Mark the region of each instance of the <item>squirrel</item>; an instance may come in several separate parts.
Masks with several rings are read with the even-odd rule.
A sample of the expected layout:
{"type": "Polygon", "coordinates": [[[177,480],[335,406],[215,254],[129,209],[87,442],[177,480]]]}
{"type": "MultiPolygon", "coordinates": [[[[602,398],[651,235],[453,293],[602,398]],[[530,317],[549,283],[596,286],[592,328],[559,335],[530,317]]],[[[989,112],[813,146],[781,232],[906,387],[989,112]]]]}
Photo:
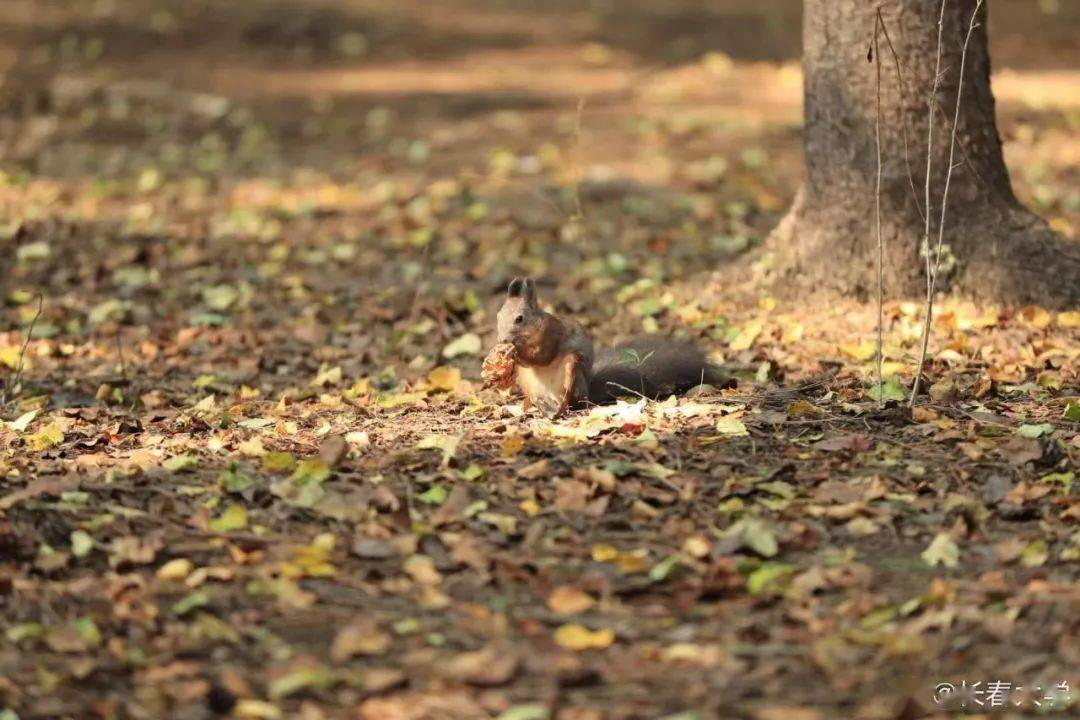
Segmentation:
{"type": "Polygon", "coordinates": [[[497,344],[484,362],[484,379],[489,383],[508,389],[515,381],[524,394],[523,408],[527,411],[534,405],[548,417],[556,417],[571,408],[589,403],[605,404],[630,394],[655,399],[684,392],[697,385],[722,383],[722,378],[717,367],[709,363],[703,351],[692,343],[655,335],[646,335],[632,338],[596,355],[588,332],[578,322],[546,312],[540,307],[534,281],[529,278],[514,278],[508,286],[506,296],[497,316],[497,344]]]}

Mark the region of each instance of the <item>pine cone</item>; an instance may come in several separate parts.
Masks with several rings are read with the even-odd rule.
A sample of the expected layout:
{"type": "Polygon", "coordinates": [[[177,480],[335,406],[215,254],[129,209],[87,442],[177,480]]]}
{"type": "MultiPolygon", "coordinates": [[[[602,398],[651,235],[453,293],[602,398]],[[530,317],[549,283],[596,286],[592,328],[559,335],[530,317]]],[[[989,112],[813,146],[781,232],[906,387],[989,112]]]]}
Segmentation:
{"type": "Polygon", "coordinates": [[[483,362],[482,369],[482,378],[486,386],[492,386],[502,389],[508,389],[513,383],[516,364],[514,346],[510,343],[499,343],[493,347],[483,362]]]}

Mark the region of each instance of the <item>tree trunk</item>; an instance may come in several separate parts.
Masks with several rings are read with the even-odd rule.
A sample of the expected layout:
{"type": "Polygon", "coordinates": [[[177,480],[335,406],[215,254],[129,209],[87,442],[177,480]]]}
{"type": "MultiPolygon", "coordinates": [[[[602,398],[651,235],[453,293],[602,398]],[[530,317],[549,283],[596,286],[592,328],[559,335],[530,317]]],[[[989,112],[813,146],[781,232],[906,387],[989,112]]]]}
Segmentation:
{"type": "MultiPolygon", "coordinates": [[[[869,296],[876,286],[875,173],[876,67],[867,58],[875,23],[875,3],[868,0],[804,0],[805,181],[790,211],[770,238],[777,280],[869,296]]],[[[1034,302],[1056,307],[1080,304],[1080,244],[1060,237],[1016,201],[1004,164],[991,91],[984,2],[968,47],[964,70],[953,174],[949,190],[941,268],[936,286],[980,299],[1015,304],[1034,302]]],[[[881,4],[885,26],[899,59],[901,79],[884,34],[879,37],[881,72],[882,213],[885,285],[889,297],[925,294],[926,262],[923,248],[929,100],[934,86],[940,4],[937,0],[889,0],[881,4]]],[[[930,247],[936,246],[963,47],[977,0],[947,0],[944,14],[941,67],[931,148],[930,247]]]]}

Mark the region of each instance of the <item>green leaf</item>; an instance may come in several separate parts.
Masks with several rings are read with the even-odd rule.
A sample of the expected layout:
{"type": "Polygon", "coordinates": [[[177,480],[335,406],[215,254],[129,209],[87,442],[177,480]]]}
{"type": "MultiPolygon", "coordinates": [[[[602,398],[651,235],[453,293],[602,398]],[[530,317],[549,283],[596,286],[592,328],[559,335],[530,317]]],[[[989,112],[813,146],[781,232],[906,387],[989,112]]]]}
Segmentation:
{"type": "Polygon", "coordinates": [[[323,666],[311,668],[303,668],[280,677],[270,682],[267,689],[269,697],[274,700],[280,699],[308,689],[326,690],[332,687],[337,680],[336,674],[323,666]]]}
{"type": "Polygon", "coordinates": [[[298,464],[291,478],[296,485],[317,484],[321,483],[330,477],[331,471],[325,462],[320,458],[311,458],[298,464]]]}
{"type": "Polygon", "coordinates": [[[907,395],[906,390],[897,377],[893,376],[886,380],[883,385],[874,384],[867,392],[868,397],[874,400],[891,400],[899,402],[904,401],[907,395]]]}
{"type": "Polygon", "coordinates": [[[310,508],[317,504],[326,495],[321,483],[312,482],[301,485],[293,504],[299,507],[310,508]]]}
{"type": "Polygon", "coordinates": [[[175,473],[185,472],[194,469],[198,463],[198,459],[196,455],[190,454],[182,454],[167,459],[161,464],[165,469],[175,473]]]}
{"type": "Polygon", "coordinates": [[[25,639],[35,639],[43,637],[45,633],[45,629],[41,624],[34,622],[15,624],[7,629],[6,636],[9,642],[16,644],[25,639]]]}
{"type": "Polygon", "coordinates": [[[757,595],[769,592],[776,592],[780,590],[796,569],[793,565],[785,563],[765,563],[751,573],[747,579],[747,589],[750,594],[757,595]]]}
{"type": "Polygon", "coordinates": [[[203,607],[209,604],[210,598],[207,592],[203,590],[198,590],[187,595],[173,604],[172,608],[172,612],[178,616],[182,616],[197,608],[203,607]]]}
{"type": "Polygon", "coordinates": [[[84,639],[89,647],[95,647],[99,645],[101,641],[101,633],[92,619],[83,617],[75,620],[74,627],[84,639]]]}
{"type": "Polygon", "coordinates": [[[209,528],[214,532],[225,533],[241,530],[247,526],[247,514],[246,507],[240,504],[235,503],[228,506],[219,517],[212,519],[209,524],[209,528]]]}
{"type": "Polygon", "coordinates": [[[1063,417],[1074,422],[1080,422],[1080,402],[1074,401],[1070,401],[1066,406],[1063,417]]]}
{"type": "Polygon", "coordinates": [[[474,463],[465,468],[461,473],[462,480],[473,481],[480,479],[485,473],[485,469],[481,466],[474,463]]]}
{"type": "Polygon", "coordinates": [[[550,716],[550,712],[546,706],[538,703],[530,703],[528,704],[516,705],[509,708],[497,716],[496,720],[549,720],[550,716]]]}
{"type": "Polygon", "coordinates": [[[1058,483],[1062,485],[1066,494],[1070,492],[1073,481],[1075,478],[1075,473],[1071,472],[1060,472],[1058,473],[1050,473],[1041,477],[1039,481],[1046,483],[1058,483]]]}
{"type": "Polygon", "coordinates": [[[218,477],[218,482],[226,492],[238,494],[242,493],[252,487],[254,483],[254,479],[243,473],[240,467],[237,463],[231,463],[228,467],[221,471],[218,477]]]}
{"type": "Polygon", "coordinates": [[[959,548],[947,533],[938,533],[931,543],[921,554],[922,558],[931,568],[940,564],[950,568],[956,567],[959,559],[959,548]]]}
{"type": "Polygon", "coordinates": [[[71,533],[70,538],[72,553],[75,557],[80,558],[85,557],[93,549],[94,541],[92,537],[84,531],[80,530],[76,530],[71,533]]]}
{"type": "Polygon", "coordinates": [[[649,575],[650,580],[657,583],[665,581],[676,567],[679,565],[680,560],[677,555],[673,555],[650,568],[649,575]]]}
{"type": "Polygon", "coordinates": [[[240,293],[233,285],[222,284],[203,288],[201,293],[204,303],[212,310],[220,312],[228,309],[238,300],[240,293]]]}
{"type": "Polygon", "coordinates": [[[294,456],[286,452],[273,451],[268,453],[263,457],[262,466],[263,470],[270,472],[286,472],[292,469],[296,463],[294,456]]]}
{"type": "Polygon", "coordinates": [[[1038,567],[1044,565],[1049,556],[1049,550],[1046,541],[1042,539],[1038,539],[1029,543],[1025,548],[1021,554],[1020,559],[1021,564],[1025,567],[1038,567]]]}
{"type": "Polygon", "coordinates": [[[742,538],[745,546],[762,556],[767,558],[775,556],[779,550],[776,538],[765,523],[756,519],[750,518],[739,523],[742,529],[742,538]]]}
{"type": "Polygon", "coordinates": [[[441,485],[435,485],[417,496],[417,500],[426,504],[433,505],[440,505],[445,501],[448,496],[448,492],[445,486],[441,485]]]}
{"type": "Polygon", "coordinates": [[[1054,430],[1054,425],[1048,424],[1024,424],[1019,427],[1017,431],[1018,435],[1025,438],[1032,439],[1051,434],[1054,430]]]}

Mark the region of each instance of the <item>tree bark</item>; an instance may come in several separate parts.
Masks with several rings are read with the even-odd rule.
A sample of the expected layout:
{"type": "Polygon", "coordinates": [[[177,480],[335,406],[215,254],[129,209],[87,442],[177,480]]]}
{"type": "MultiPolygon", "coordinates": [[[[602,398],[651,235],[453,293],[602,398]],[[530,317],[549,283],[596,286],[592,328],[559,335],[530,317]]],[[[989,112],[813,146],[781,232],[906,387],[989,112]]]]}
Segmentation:
{"type": "MultiPolygon", "coordinates": [[[[866,0],[804,0],[805,181],[788,214],[770,237],[777,280],[869,297],[876,286],[875,184],[876,180],[875,122],[877,94],[875,65],[867,59],[874,31],[877,3],[866,0]]],[[[957,145],[944,228],[945,247],[936,287],[983,300],[1016,304],[1035,302],[1054,307],[1080,305],[1080,243],[1065,240],[1020,205],[1012,190],[1000,147],[991,88],[984,2],[967,50],[957,132],[957,145]]],[[[891,297],[925,294],[926,264],[923,248],[929,103],[934,85],[940,3],[936,0],[887,0],[881,5],[885,26],[900,63],[900,79],[888,41],[880,35],[883,179],[881,195],[886,291],[891,297]]],[[[931,159],[930,248],[936,244],[964,42],[977,0],[947,0],[944,14],[940,80],[936,97],[931,159]]]]}

